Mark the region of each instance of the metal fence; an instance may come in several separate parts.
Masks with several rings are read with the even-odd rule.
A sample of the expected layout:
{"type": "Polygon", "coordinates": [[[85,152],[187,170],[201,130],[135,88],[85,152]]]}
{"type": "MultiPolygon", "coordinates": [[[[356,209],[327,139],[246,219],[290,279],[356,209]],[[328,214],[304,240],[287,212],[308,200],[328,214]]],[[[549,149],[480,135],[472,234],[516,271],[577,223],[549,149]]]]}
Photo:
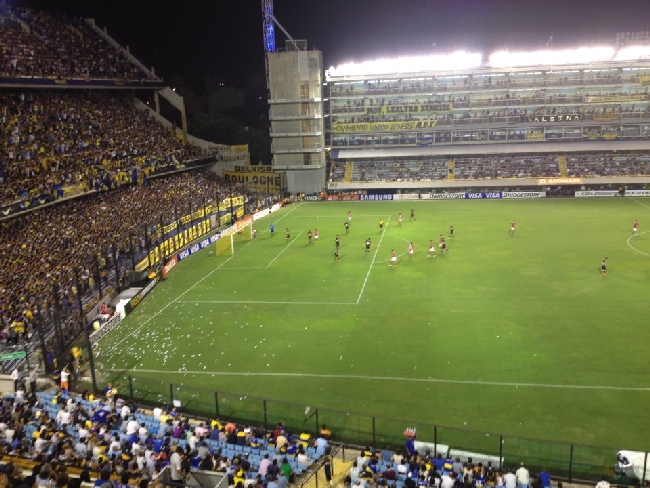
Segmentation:
{"type": "Polygon", "coordinates": [[[382,448],[387,445],[395,448],[404,445],[403,431],[407,426],[417,429],[418,439],[437,445],[445,445],[456,451],[493,456],[499,459],[499,469],[514,468],[524,460],[532,473],[546,467],[555,476],[570,479],[596,480],[605,475],[614,477],[613,467],[618,449],[614,447],[589,445],[508,435],[446,426],[420,420],[401,418],[388,418],[375,415],[324,408],[310,409],[294,403],[249,396],[245,394],[210,390],[138,376],[120,375],[110,378],[122,393],[133,401],[145,404],[169,405],[180,402],[181,410],[189,415],[262,425],[267,429],[281,422],[291,432],[319,432],[322,424],[326,424],[336,442],[382,448]]]}

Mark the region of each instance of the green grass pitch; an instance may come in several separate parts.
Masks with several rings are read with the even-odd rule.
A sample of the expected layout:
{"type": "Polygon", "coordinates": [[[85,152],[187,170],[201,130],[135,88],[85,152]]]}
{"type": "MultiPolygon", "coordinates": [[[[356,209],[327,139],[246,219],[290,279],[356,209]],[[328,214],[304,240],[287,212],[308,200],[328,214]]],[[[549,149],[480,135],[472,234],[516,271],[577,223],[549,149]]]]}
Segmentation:
{"type": "MultiPolygon", "coordinates": [[[[215,256],[213,247],[181,262],[118,328],[100,342],[96,354],[104,379],[113,378],[125,389],[124,375],[134,375],[136,388],[159,391],[158,399],[168,398],[170,381],[188,407],[205,403],[205,408],[214,412],[214,397],[202,398],[199,388],[232,392],[343,412],[340,417],[323,412],[319,420],[336,428],[370,436],[372,425],[350,412],[519,436],[647,450],[646,433],[650,431],[649,327],[650,253],[650,201],[639,198],[494,201],[312,202],[292,205],[256,223],[258,239],[238,245],[235,255],[215,256]],[[448,254],[427,259],[429,239],[437,241],[441,233],[447,238],[448,254]],[[334,260],[334,235],[341,236],[340,263],[334,260]],[[307,231],[319,229],[320,242],[308,244],[307,231]],[[400,255],[398,267],[388,266],[392,248],[400,255]],[[343,230],[348,210],[354,213],[349,235],[343,230]],[[639,235],[629,240],[634,219],[641,221],[639,235]],[[603,257],[609,257],[607,277],[599,273],[603,257]],[[406,252],[409,241],[415,244],[414,258],[408,259],[406,252]],[[516,235],[509,235],[509,222],[517,219],[516,235]],[[370,236],[372,251],[366,255],[363,242],[370,236]],[[267,227],[275,221],[277,233],[272,238],[267,227]],[[291,228],[291,242],[285,243],[285,228],[291,228]],[[450,223],[455,227],[455,239],[448,238],[450,223]],[[386,220],[385,230],[379,233],[379,218],[386,220]],[[416,220],[409,221],[410,208],[415,209],[416,220]],[[399,228],[398,212],[405,216],[399,228]]],[[[440,428],[438,442],[495,450],[493,441],[481,435],[440,428]]],[[[377,420],[382,440],[399,439],[405,426],[402,421],[377,420]]],[[[269,422],[306,414],[271,402],[269,422]]],[[[233,397],[230,414],[258,412],[257,402],[233,397]]],[[[431,431],[419,434],[422,440],[432,440],[431,431]]],[[[518,447],[528,452],[536,447],[518,447]]]]}

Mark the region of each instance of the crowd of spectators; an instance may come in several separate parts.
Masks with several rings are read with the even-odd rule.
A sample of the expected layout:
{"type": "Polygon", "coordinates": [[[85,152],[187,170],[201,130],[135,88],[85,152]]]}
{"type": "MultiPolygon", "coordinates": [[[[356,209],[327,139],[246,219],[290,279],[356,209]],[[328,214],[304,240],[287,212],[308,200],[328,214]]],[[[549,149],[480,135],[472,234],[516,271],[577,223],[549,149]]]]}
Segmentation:
{"type": "Polygon", "coordinates": [[[628,176],[645,176],[650,175],[650,156],[644,155],[624,155],[609,153],[596,153],[590,154],[571,155],[566,157],[567,172],[568,176],[575,177],[587,177],[628,176]]]}
{"type": "MultiPolygon", "coordinates": [[[[448,158],[416,158],[408,157],[385,159],[353,160],[350,181],[359,182],[385,181],[389,182],[412,181],[435,181],[448,179],[450,170],[456,180],[470,180],[510,178],[544,178],[561,176],[558,154],[543,154],[539,155],[504,155],[465,157],[454,158],[452,165],[448,158]]],[[[650,176],[650,156],[633,153],[590,153],[566,156],[567,175],[573,177],[634,176],[650,176]]],[[[334,159],[330,173],[330,182],[346,182],[346,161],[334,159]]]]}
{"type": "Polygon", "coordinates": [[[71,18],[27,8],[13,8],[3,2],[0,11],[0,77],[16,77],[70,79],[83,79],[139,80],[152,79],[152,75],[143,71],[129,61],[121,50],[111,45],[90,28],[83,19],[71,18]]]}
{"type": "MultiPolygon", "coordinates": [[[[108,383],[101,400],[86,392],[81,396],[70,396],[62,389],[27,395],[21,390],[0,400],[0,453],[19,459],[32,461],[35,467],[31,475],[25,477],[15,461],[2,466],[1,472],[17,480],[11,486],[35,486],[36,478],[51,479],[59,487],[92,486],[90,482],[99,487],[109,480],[116,481],[109,486],[139,486],[143,488],[168,465],[171,482],[182,482],[193,468],[224,473],[230,486],[254,485],[261,488],[273,483],[283,488],[329,450],[329,437],[321,432],[314,438],[308,431],[294,435],[280,423],[270,432],[260,426],[240,425],[219,420],[191,419],[171,408],[160,406],[146,411],[110,392],[117,391],[108,383]],[[74,479],[67,472],[75,472],[74,479]]],[[[55,486],[39,482],[37,486],[55,486]]]]}
{"type": "Polygon", "coordinates": [[[88,309],[99,300],[100,285],[104,294],[121,286],[137,255],[142,256],[146,253],[147,239],[152,246],[161,239],[159,224],[172,222],[179,216],[216,201],[218,191],[221,199],[229,196],[229,191],[212,173],[192,172],[150,179],[143,185],[124,186],[115,190],[66,201],[41,211],[35,211],[0,223],[0,259],[3,264],[0,270],[0,335],[6,339],[14,335],[15,323],[24,323],[22,335],[15,342],[31,336],[35,331],[35,321],[51,317],[55,309],[61,311],[63,317],[69,317],[64,322],[64,331],[78,332],[78,296],[82,296],[88,309]],[[55,303],[53,287],[57,289],[59,303],[55,303]],[[78,284],[75,275],[76,269],[79,273],[78,284]]]}
{"type": "Polygon", "coordinates": [[[392,451],[388,446],[380,451],[373,451],[367,446],[353,463],[346,477],[346,485],[356,488],[367,488],[377,486],[392,486],[399,488],[433,487],[438,488],[481,488],[485,486],[511,488],[551,488],[551,474],[545,469],[533,476],[522,461],[516,470],[505,467],[493,466],[491,461],[474,461],[472,457],[445,457],[441,454],[433,455],[428,452],[407,452],[403,455],[400,450],[392,451]]]}
{"type": "Polygon", "coordinates": [[[152,168],[176,164],[201,155],[200,149],[179,139],[171,128],[165,128],[146,113],[135,108],[127,94],[104,91],[48,90],[0,90],[0,104],[3,108],[0,121],[0,204],[5,204],[34,195],[50,194],[66,185],[80,185],[86,188],[96,188],[105,176],[144,167],[152,168]]]}

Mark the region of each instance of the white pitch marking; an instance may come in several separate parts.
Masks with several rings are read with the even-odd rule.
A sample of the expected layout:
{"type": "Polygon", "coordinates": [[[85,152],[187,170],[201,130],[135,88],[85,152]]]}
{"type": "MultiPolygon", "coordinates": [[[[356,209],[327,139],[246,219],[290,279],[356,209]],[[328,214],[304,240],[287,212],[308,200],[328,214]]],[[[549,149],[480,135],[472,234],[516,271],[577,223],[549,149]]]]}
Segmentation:
{"type": "Polygon", "coordinates": [[[247,300],[179,300],[178,303],[204,303],[227,304],[267,304],[274,305],[272,304],[285,305],[337,305],[335,306],[344,305],[356,305],[359,303],[353,302],[329,302],[295,301],[269,301],[247,300]]]}
{"type": "Polygon", "coordinates": [[[366,285],[370,274],[374,264],[380,247],[387,230],[391,217],[390,215],[387,221],[386,220],[386,225],[383,231],[372,259],[370,266],[366,275],[360,292],[356,302],[358,304],[360,301],[366,285]]]}
{"type": "MultiPolygon", "coordinates": [[[[649,256],[650,258],[650,254],[640,250],[634,247],[630,242],[630,240],[635,236],[629,236],[626,241],[627,245],[632,249],[646,256],[649,256]]],[[[648,233],[649,231],[645,231],[640,233],[639,232],[638,236],[648,233]]]]}
{"type": "MultiPolygon", "coordinates": [[[[147,369],[133,369],[132,373],[179,374],[195,374],[229,376],[287,377],[318,378],[323,379],[385,381],[454,384],[489,386],[520,387],[587,390],[637,391],[644,392],[650,392],[650,387],[634,387],[599,385],[548,384],[544,383],[523,383],[488,381],[472,380],[458,380],[438,378],[421,378],[403,377],[329,374],[298,373],[232,372],[180,370],[176,371],[147,369]]],[[[125,371],[122,369],[108,369],[107,371],[125,371]]]]}
{"type": "Polygon", "coordinates": [[[294,242],[302,235],[304,231],[301,231],[299,234],[288,243],[286,245],[280,253],[279,252],[274,259],[265,267],[268,268],[286,251],[290,245],[294,242]]]}

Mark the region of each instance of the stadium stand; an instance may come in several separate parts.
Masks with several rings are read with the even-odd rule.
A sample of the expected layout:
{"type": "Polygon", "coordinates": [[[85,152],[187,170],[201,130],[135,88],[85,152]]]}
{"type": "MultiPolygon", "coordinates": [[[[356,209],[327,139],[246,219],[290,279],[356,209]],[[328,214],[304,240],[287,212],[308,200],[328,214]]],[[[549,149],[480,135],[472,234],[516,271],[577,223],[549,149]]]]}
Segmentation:
{"type": "Polygon", "coordinates": [[[278,476],[278,470],[283,470],[291,482],[322,456],[325,439],[313,438],[308,434],[294,435],[280,424],[269,432],[260,427],[202,419],[192,419],[162,405],[146,411],[118,397],[110,404],[106,398],[97,399],[88,394],[70,396],[59,389],[40,392],[27,396],[9,394],[0,400],[0,449],[10,457],[9,463],[1,464],[2,472],[29,486],[35,485],[33,476],[45,475],[46,463],[53,467],[52,476],[56,479],[62,472],[88,482],[97,479],[111,479],[126,485],[144,487],[168,465],[175,451],[180,455],[183,470],[200,469],[225,473],[231,486],[238,477],[247,485],[270,482],[278,476]]]}
{"type": "MultiPolygon", "coordinates": [[[[382,159],[358,159],[351,163],[341,160],[334,160],[331,169],[330,182],[346,182],[346,164],[352,164],[351,182],[393,182],[412,181],[427,182],[447,180],[450,167],[455,180],[516,179],[557,177],[562,176],[558,162],[560,153],[542,154],[475,156],[455,157],[453,167],[449,163],[448,158],[406,157],[397,157],[382,159]]],[[[567,176],[589,178],[611,176],[650,176],[650,156],[642,152],[625,153],[621,152],[583,153],[566,156],[567,176]]]]}
{"type": "Polygon", "coordinates": [[[62,16],[26,8],[13,8],[3,3],[3,8],[0,14],[0,77],[27,77],[34,78],[140,80],[151,79],[152,75],[141,70],[126,59],[122,53],[92,31],[82,19],[69,19],[62,16]]]}
{"type": "MultiPolygon", "coordinates": [[[[61,311],[64,335],[73,337],[80,332],[77,297],[80,293],[84,309],[90,308],[98,301],[100,288],[106,293],[123,287],[133,264],[146,255],[147,241],[153,246],[160,240],[159,223],[173,221],[179,209],[197,208],[214,202],[219,191],[225,196],[229,192],[212,173],[193,172],[152,179],[141,185],[124,186],[112,191],[66,201],[41,212],[32,212],[1,223],[0,228],[2,266],[0,277],[3,286],[0,290],[0,314],[3,342],[16,345],[23,337],[17,337],[12,326],[17,319],[25,322],[24,339],[36,332],[36,320],[49,325],[56,309],[61,311]],[[80,271],[80,291],[76,288],[75,273],[77,267],[80,271]],[[53,285],[58,291],[58,304],[53,303],[53,285]],[[147,237],[142,233],[146,227],[147,237]]],[[[57,350],[56,337],[46,329],[53,350],[57,350]]]]}
{"type": "Polygon", "coordinates": [[[110,188],[120,172],[129,172],[136,168],[147,173],[156,169],[185,162],[203,155],[200,149],[179,139],[171,129],[166,129],[143,112],[134,107],[128,94],[94,90],[28,90],[8,89],[0,92],[0,103],[4,108],[0,130],[0,179],[1,183],[0,206],[41,194],[55,194],[62,196],[66,188],[76,187],[85,190],[110,188]]]}

